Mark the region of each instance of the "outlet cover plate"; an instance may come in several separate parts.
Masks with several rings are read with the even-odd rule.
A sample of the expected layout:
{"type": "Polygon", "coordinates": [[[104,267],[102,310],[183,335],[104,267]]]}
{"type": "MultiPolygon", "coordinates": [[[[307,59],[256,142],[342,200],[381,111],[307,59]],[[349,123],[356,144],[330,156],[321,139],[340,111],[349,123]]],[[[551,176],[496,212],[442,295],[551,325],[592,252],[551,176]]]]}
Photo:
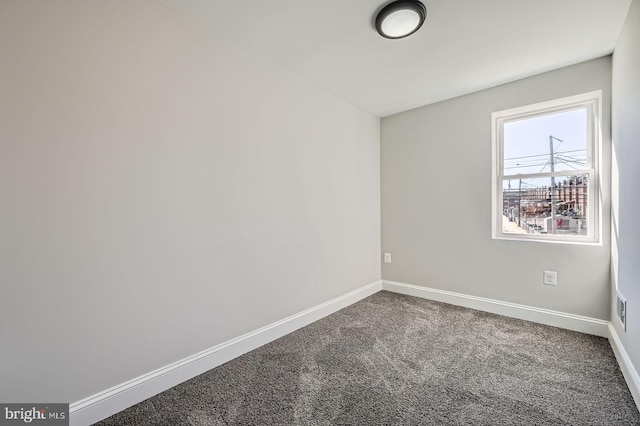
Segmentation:
{"type": "Polygon", "coordinates": [[[557,286],[557,272],[555,271],[549,271],[545,270],[543,273],[543,284],[553,286],[557,286]]]}

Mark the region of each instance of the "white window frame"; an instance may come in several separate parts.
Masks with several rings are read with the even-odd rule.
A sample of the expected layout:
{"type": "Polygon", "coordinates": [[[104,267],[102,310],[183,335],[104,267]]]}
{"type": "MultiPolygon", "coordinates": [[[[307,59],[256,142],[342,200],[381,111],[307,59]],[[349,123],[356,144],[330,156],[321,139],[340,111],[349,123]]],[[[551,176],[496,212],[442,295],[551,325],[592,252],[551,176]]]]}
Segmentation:
{"type": "Polygon", "coordinates": [[[492,238],[497,239],[578,244],[601,244],[601,209],[599,193],[599,188],[601,164],[601,145],[602,137],[601,126],[602,90],[591,92],[510,109],[492,113],[492,238]],[[569,174],[585,174],[589,175],[588,196],[588,214],[587,218],[588,234],[585,236],[549,234],[522,234],[502,232],[503,200],[503,183],[505,179],[520,179],[542,177],[565,176],[569,174]],[[505,175],[504,170],[504,124],[513,121],[583,108],[587,109],[587,168],[579,170],[512,175],[505,175]]]}

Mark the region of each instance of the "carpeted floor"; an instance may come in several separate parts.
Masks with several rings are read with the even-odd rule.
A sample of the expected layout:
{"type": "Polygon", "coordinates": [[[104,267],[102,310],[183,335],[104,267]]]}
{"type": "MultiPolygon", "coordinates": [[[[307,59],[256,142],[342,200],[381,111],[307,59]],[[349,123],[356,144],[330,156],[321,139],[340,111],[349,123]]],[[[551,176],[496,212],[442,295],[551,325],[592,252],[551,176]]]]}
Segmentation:
{"type": "Polygon", "coordinates": [[[383,291],[295,332],[145,401],[103,421],[100,425],[484,425],[640,425],[640,416],[606,339],[473,310],[383,291]]]}

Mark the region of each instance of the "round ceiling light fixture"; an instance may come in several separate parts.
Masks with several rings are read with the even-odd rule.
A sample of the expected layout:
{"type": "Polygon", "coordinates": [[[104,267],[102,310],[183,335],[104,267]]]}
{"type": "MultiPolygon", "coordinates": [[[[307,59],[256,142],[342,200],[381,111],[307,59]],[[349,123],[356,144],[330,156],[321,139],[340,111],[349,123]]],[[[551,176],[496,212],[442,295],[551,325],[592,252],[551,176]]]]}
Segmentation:
{"type": "Polygon", "coordinates": [[[375,21],[376,30],[381,36],[391,39],[397,39],[406,37],[414,33],[421,27],[425,20],[426,16],[426,8],[423,3],[417,0],[398,0],[390,3],[383,7],[377,15],[375,21]]]}

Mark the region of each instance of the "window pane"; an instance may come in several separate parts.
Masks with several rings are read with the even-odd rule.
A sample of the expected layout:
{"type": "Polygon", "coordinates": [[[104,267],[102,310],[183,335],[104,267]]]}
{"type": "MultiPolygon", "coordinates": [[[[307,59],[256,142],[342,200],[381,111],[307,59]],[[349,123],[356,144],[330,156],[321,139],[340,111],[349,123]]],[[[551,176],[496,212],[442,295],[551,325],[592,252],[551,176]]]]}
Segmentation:
{"type": "Polygon", "coordinates": [[[590,167],[587,163],[587,108],[567,111],[507,122],[504,125],[504,175],[540,173],[555,171],[562,171],[583,170],[590,167]]]}
{"type": "Polygon", "coordinates": [[[587,220],[589,200],[588,193],[589,175],[581,174],[553,178],[549,177],[525,179],[504,179],[503,184],[503,203],[502,232],[512,234],[544,234],[586,236],[588,232],[587,220]]]}

